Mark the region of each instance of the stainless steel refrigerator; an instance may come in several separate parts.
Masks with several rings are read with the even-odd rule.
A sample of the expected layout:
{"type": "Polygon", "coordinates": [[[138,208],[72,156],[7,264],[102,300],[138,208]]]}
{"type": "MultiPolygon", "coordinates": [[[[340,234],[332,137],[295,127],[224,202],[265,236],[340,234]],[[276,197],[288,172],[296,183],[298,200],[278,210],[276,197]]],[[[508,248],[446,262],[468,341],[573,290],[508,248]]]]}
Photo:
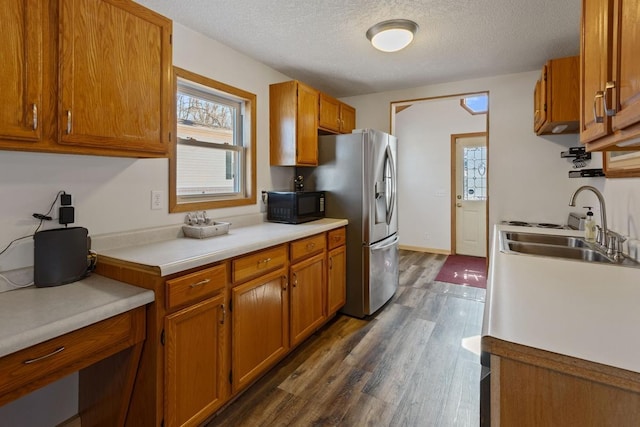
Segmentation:
{"type": "Polygon", "coordinates": [[[366,129],[352,134],[320,136],[318,144],[320,166],[308,171],[308,178],[317,190],[326,191],[326,216],[348,219],[347,234],[347,300],[342,312],[357,317],[362,317],[372,314],[386,303],[396,292],[399,280],[398,265],[398,224],[396,188],[397,152],[397,140],[394,136],[372,129],[366,129]]]}

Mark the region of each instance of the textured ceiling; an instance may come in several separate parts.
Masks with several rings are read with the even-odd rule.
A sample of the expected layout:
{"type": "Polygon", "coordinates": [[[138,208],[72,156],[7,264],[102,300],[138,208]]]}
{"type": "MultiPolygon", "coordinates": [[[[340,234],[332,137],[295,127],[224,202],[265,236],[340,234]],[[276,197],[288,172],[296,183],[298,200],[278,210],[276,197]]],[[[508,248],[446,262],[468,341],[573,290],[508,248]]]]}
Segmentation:
{"type": "Polygon", "coordinates": [[[341,97],[421,86],[438,83],[539,69],[547,59],[579,54],[579,25],[581,0],[271,0],[135,0],[140,3],[188,27],[237,50],[291,77],[337,97],[341,97]],[[365,35],[368,28],[378,22],[395,18],[410,19],[418,23],[419,28],[413,43],[405,50],[394,53],[383,53],[373,49],[365,35]]]}

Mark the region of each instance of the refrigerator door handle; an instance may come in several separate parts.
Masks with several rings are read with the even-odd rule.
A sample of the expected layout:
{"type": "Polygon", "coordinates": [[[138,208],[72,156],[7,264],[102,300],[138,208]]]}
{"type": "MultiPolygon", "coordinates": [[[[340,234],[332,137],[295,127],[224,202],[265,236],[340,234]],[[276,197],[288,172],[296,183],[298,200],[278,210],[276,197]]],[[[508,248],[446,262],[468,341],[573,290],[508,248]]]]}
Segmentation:
{"type": "Polygon", "coordinates": [[[397,244],[399,240],[399,236],[395,236],[393,240],[390,242],[381,245],[381,243],[384,243],[384,241],[370,246],[370,249],[373,251],[386,249],[393,246],[397,244]]]}
{"type": "Polygon", "coordinates": [[[390,171],[390,180],[391,190],[390,188],[391,195],[387,209],[387,216],[386,221],[389,226],[394,213],[395,208],[396,198],[396,174],[393,155],[390,146],[387,146],[386,150],[387,156],[387,161],[389,165],[390,171]]]}

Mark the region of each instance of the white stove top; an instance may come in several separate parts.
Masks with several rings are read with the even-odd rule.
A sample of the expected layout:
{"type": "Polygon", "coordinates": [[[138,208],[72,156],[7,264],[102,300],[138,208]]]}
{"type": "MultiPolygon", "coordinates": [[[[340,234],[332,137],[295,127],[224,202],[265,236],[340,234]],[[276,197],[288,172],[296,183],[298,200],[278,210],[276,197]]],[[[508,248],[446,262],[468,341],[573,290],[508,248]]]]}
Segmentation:
{"type": "Polygon", "coordinates": [[[565,225],[549,223],[540,223],[520,221],[501,221],[501,224],[517,226],[530,227],[534,227],[552,229],[567,229],[569,228],[565,225]]]}

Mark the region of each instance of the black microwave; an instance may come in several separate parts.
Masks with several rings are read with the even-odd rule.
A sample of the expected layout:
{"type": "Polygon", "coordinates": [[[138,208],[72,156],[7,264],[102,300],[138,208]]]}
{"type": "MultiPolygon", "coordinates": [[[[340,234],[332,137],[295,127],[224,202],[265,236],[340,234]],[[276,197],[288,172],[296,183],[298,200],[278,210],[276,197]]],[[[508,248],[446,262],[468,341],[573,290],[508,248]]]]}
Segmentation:
{"type": "Polygon", "coordinates": [[[296,224],[323,218],[325,215],[325,193],[321,191],[299,191],[295,192],[267,192],[267,221],[296,224]]]}

